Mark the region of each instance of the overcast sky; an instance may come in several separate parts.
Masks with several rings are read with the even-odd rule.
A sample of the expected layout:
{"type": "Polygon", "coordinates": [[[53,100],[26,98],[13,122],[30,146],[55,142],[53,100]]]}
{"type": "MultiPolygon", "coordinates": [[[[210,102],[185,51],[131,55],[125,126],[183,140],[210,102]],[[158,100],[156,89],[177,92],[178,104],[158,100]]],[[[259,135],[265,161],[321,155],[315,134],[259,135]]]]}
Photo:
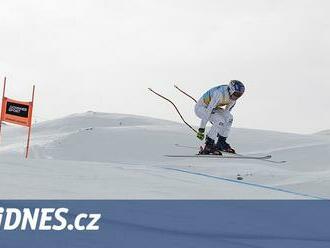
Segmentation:
{"type": "Polygon", "coordinates": [[[174,90],[173,83],[177,84],[197,98],[209,88],[236,79],[245,83],[247,90],[234,109],[234,126],[258,129],[265,129],[303,133],[309,133],[330,128],[330,19],[329,15],[330,1],[326,0],[177,0],[170,1],[164,0],[52,0],[0,0],[0,77],[8,77],[7,96],[24,100],[30,99],[32,84],[36,84],[35,115],[38,121],[50,119],[88,110],[137,114],[179,121],[178,116],[170,105],[148,92],[146,87],[152,87],[175,101],[188,121],[198,125],[199,121],[194,115],[192,101],[174,90]]]}

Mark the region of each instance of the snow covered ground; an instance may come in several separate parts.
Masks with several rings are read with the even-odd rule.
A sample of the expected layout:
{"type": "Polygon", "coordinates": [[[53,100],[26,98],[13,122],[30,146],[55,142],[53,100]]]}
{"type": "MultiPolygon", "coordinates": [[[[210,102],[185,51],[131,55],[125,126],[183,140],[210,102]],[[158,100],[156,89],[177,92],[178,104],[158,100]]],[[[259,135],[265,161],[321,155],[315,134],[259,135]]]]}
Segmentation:
{"type": "Polygon", "coordinates": [[[178,123],[145,117],[120,114],[90,112],[76,114],[63,118],[36,124],[33,128],[32,135],[30,159],[23,159],[27,129],[10,125],[4,126],[0,150],[0,197],[10,199],[113,199],[317,199],[330,198],[330,136],[321,134],[309,135],[302,135],[250,129],[233,129],[229,142],[241,153],[257,155],[271,154],[274,161],[286,160],[287,163],[279,164],[266,161],[250,160],[191,158],[166,158],[164,154],[194,154],[201,144],[187,127],[178,123]],[[237,180],[237,174],[242,176],[244,180],[237,180]],[[186,145],[191,147],[177,147],[176,144],[186,145]]]}

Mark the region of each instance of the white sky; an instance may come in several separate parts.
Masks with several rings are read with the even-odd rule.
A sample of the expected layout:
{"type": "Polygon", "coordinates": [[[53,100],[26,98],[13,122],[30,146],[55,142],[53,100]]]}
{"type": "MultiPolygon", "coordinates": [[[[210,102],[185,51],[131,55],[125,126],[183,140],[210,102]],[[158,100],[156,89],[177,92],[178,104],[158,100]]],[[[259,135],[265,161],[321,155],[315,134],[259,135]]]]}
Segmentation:
{"type": "Polygon", "coordinates": [[[330,128],[329,72],[330,58],[330,0],[184,0],[76,0],[28,0],[0,0],[0,77],[8,76],[7,96],[23,100],[30,98],[32,83],[36,83],[36,96],[35,115],[39,121],[88,110],[138,114],[180,121],[170,105],[148,92],[147,86],[158,90],[175,101],[187,120],[195,124],[199,123],[193,112],[193,102],[175,91],[172,84],[176,83],[197,98],[210,87],[226,83],[231,79],[238,79],[246,84],[247,92],[234,109],[234,126],[304,133],[308,133],[330,128]]]}

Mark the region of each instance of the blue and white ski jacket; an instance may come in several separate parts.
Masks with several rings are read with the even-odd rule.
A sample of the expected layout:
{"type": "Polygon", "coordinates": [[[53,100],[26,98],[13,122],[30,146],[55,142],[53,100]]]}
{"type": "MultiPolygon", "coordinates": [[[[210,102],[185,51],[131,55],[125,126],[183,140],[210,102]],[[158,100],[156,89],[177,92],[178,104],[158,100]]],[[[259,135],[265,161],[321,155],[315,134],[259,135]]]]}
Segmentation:
{"type": "Polygon", "coordinates": [[[205,128],[206,125],[214,109],[224,109],[230,111],[231,111],[236,103],[236,101],[231,99],[230,98],[229,90],[228,85],[219,85],[221,86],[214,87],[209,90],[205,93],[203,95],[199,100],[197,104],[201,104],[205,106],[207,114],[208,119],[202,119],[201,123],[200,128],[205,128]]]}

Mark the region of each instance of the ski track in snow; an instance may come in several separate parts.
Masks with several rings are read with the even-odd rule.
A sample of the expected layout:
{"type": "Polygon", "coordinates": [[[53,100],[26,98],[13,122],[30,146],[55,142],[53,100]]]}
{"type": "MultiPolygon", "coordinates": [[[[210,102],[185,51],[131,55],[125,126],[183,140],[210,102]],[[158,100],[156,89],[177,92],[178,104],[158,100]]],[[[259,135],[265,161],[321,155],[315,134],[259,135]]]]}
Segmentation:
{"type": "Polygon", "coordinates": [[[180,172],[184,173],[193,174],[191,175],[201,176],[218,180],[226,181],[228,182],[246,185],[260,188],[269,189],[269,190],[282,192],[299,196],[307,197],[313,199],[324,200],[328,200],[328,199],[320,197],[302,193],[296,192],[278,188],[272,187],[254,183],[252,183],[241,181],[231,179],[217,176],[209,175],[201,173],[189,171],[178,169],[168,167],[164,169],[166,169],[180,172]]]}

